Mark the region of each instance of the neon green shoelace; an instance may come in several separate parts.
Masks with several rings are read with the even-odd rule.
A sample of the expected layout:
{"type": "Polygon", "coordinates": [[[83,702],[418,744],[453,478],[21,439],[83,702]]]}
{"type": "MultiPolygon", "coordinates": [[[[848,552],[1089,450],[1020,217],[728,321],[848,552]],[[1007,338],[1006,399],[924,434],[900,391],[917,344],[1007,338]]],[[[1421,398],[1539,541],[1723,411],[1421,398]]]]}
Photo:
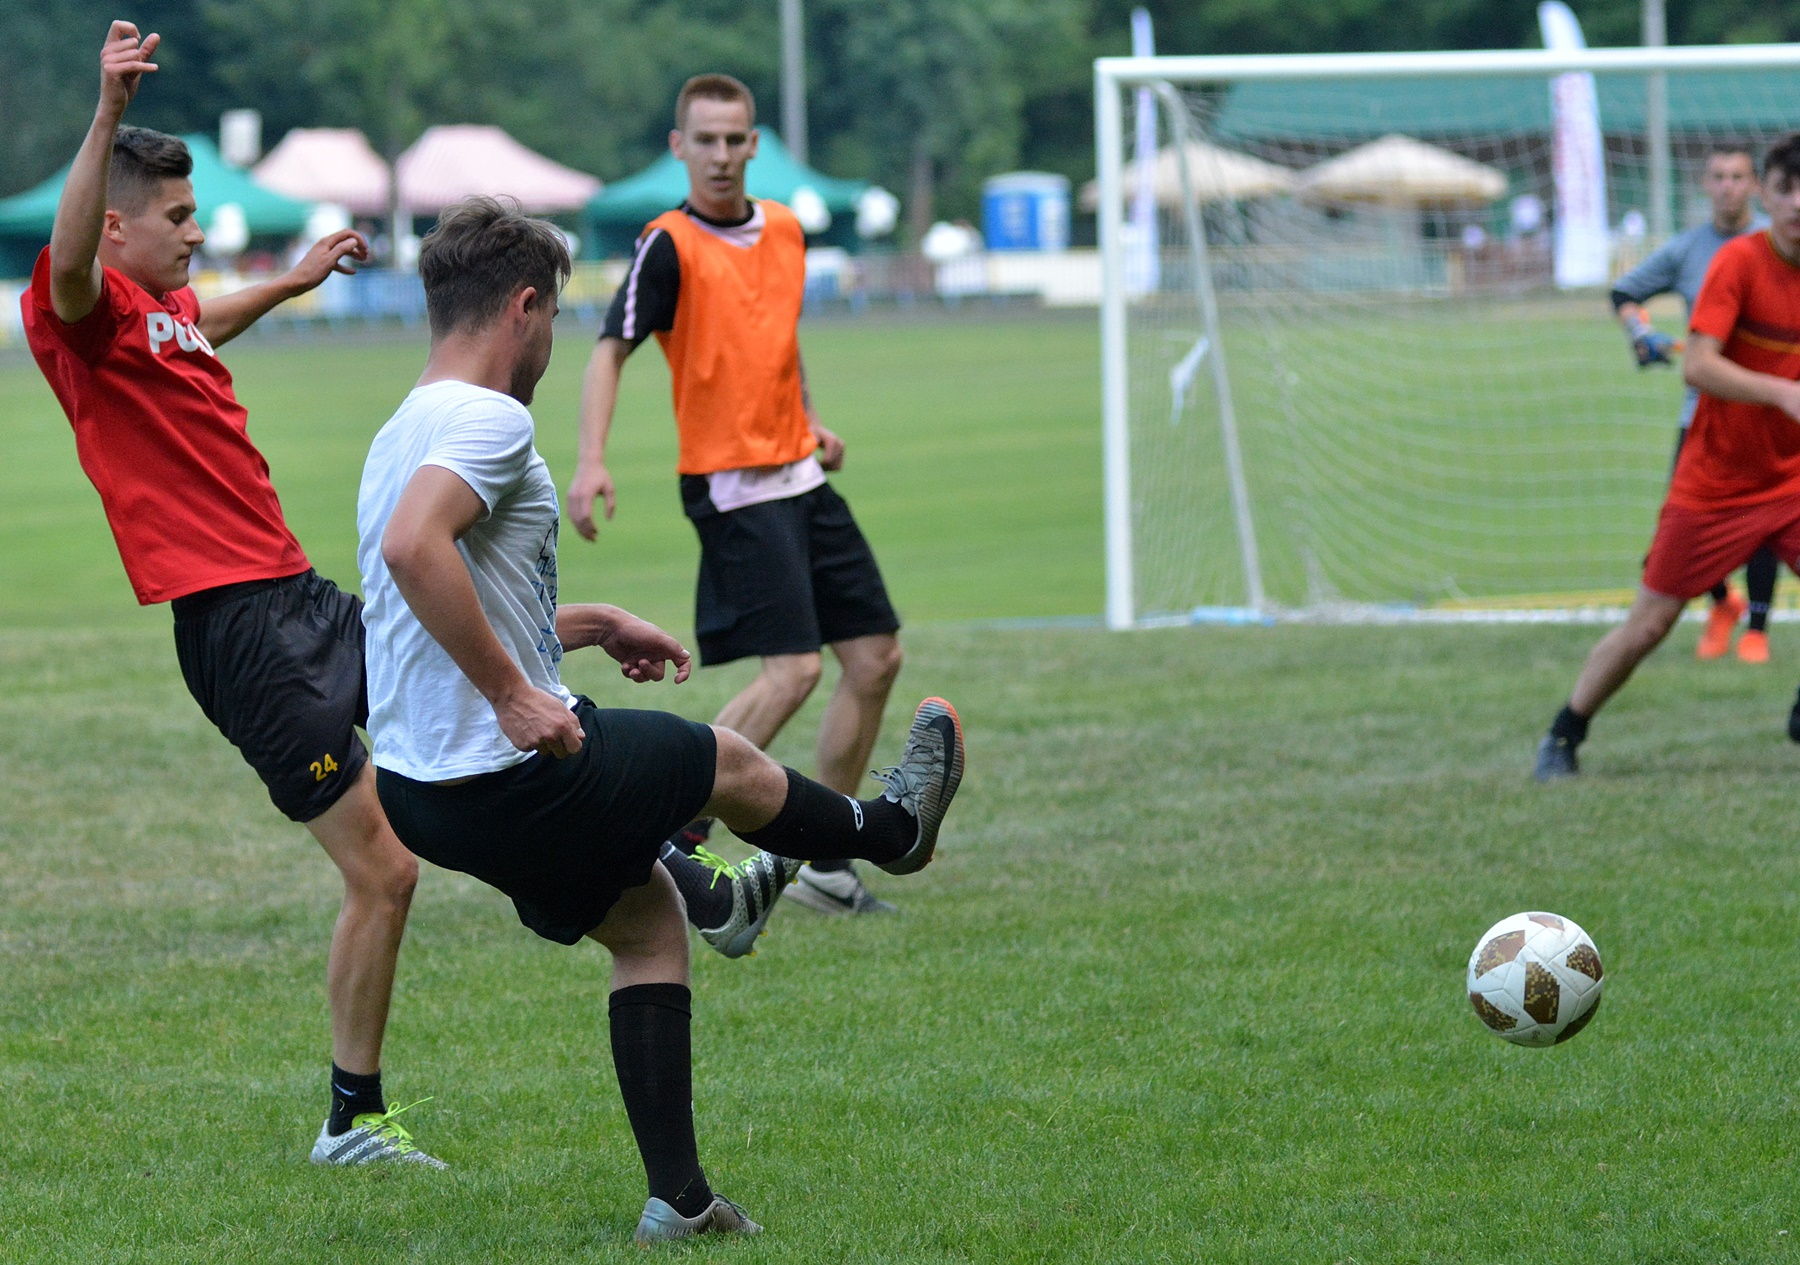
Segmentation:
{"type": "Polygon", "coordinates": [[[432,1100],[432,1095],[405,1105],[391,1104],[385,1113],[364,1113],[353,1118],[352,1127],[365,1128],[393,1143],[398,1150],[405,1151],[416,1149],[412,1144],[410,1132],[393,1119],[413,1107],[432,1100]]]}
{"type": "Polygon", "coordinates": [[[692,855],[693,859],[709,869],[712,873],[709,889],[715,887],[721,877],[737,880],[741,873],[739,867],[719,856],[704,846],[698,846],[692,855]]]}

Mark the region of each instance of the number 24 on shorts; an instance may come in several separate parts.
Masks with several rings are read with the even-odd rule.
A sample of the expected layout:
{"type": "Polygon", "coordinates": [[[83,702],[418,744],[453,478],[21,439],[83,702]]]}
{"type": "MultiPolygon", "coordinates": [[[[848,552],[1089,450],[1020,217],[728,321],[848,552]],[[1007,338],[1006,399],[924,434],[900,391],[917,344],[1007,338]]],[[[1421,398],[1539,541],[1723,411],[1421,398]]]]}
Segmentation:
{"type": "Polygon", "coordinates": [[[328,775],[337,771],[339,766],[333,756],[327,753],[322,760],[312,762],[308,765],[316,782],[323,782],[328,775]]]}

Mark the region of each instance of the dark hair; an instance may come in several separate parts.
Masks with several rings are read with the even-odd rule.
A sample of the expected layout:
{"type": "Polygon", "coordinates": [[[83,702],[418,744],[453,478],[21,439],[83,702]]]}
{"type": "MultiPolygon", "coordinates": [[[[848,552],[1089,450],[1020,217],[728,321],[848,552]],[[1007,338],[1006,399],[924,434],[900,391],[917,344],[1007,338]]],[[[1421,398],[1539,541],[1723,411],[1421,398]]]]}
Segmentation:
{"type": "Polygon", "coordinates": [[[535,287],[541,297],[553,297],[572,273],[571,259],[562,233],[549,222],[524,215],[515,200],[476,195],[444,209],[421,245],[419,268],[426,293],[429,326],[434,337],[481,328],[493,320],[513,295],[526,286],[535,287]]]}
{"type": "Polygon", "coordinates": [[[171,178],[185,179],[192,175],[192,158],[185,143],[177,137],[142,127],[122,126],[115,132],[108,169],[107,206],[125,215],[136,215],[144,210],[161,181],[171,178]]]}
{"type": "Polygon", "coordinates": [[[1763,172],[1765,176],[1779,171],[1791,179],[1800,178],[1800,133],[1791,133],[1778,141],[1766,152],[1763,162],[1763,172]]]}
{"type": "Polygon", "coordinates": [[[675,111],[675,125],[677,130],[685,130],[686,119],[690,103],[697,98],[729,102],[740,101],[747,107],[751,124],[755,123],[755,102],[752,94],[746,85],[734,77],[719,73],[709,73],[692,77],[685,82],[677,96],[675,111]]]}
{"type": "Polygon", "coordinates": [[[1719,140],[1709,145],[1705,156],[1708,161],[1715,157],[1721,157],[1742,155],[1750,159],[1753,172],[1757,170],[1756,156],[1749,144],[1730,140],[1719,140]]]}

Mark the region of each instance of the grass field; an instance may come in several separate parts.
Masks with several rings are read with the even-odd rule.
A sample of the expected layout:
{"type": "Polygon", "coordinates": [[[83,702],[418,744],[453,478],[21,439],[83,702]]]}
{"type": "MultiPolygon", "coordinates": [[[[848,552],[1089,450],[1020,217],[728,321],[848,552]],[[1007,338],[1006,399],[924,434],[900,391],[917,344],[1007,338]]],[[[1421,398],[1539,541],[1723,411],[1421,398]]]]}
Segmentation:
{"type": "MultiPolygon", "coordinates": [[[[1100,604],[1093,331],[1084,321],[821,324],[806,341],[815,392],[852,447],[843,485],[874,538],[908,619],[908,661],[888,732],[923,692],[955,698],[969,727],[970,765],[939,862],[916,880],[879,879],[902,916],[850,926],[784,910],[753,962],[695,956],[697,1117],[710,1176],[770,1228],[760,1240],[672,1249],[681,1261],[902,1262],[1759,1262],[1795,1257],[1800,861],[1790,843],[1799,752],[1780,735],[1800,648],[1777,626],[1774,669],[1694,664],[1685,627],[1596,724],[1580,783],[1540,789],[1527,776],[1531,747],[1595,634],[1585,628],[1205,628],[1126,634],[998,621],[1096,612],[1100,604]],[[1521,1051],[1486,1035],[1462,996],[1462,968],[1480,931],[1522,908],[1551,908],[1581,921],[1606,955],[1608,996],[1595,1023],[1566,1047],[1521,1051]]],[[[453,1163],[449,1174],[316,1170],[302,1160],[324,1106],[323,948],[336,900],[332,872],[184,697],[162,611],[135,612],[59,415],[29,364],[0,367],[9,456],[0,472],[0,1069],[11,1126],[0,1149],[0,1261],[625,1261],[643,1187],[606,1056],[604,955],[537,942],[496,895],[459,876],[429,871],[415,903],[386,1063],[392,1097],[436,1097],[410,1114],[421,1142],[453,1163]]],[[[363,444],[417,371],[418,346],[324,342],[228,351],[291,516],[326,573],[351,575],[350,507],[363,444]]],[[[660,369],[635,363],[618,436],[622,515],[597,548],[565,538],[564,595],[623,601],[685,632],[692,543],[676,511],[660,369]]],[[[573,656],[568,677],[596,695],[707,717],[743,680],[728,669],[628,694],[596,661],[573,656]]],[[[583,340],[572,330],[535,409],[551,468],[566,479],[583,340]]],[[[806,768],[816,704],[776,753],[806,768]]]]}

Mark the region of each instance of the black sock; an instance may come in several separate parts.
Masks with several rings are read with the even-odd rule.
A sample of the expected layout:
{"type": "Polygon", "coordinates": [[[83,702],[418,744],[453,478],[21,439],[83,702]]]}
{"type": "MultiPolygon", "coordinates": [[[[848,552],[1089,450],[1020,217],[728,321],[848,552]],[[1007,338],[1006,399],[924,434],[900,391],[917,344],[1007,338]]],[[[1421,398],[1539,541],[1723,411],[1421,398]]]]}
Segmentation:
{"type": "Polygon", "coordinates": [[[383,1113],[387,1108],[383,1101],[380,1072],[364,1075],[347,1072],[333,1063],[331,1071],[331,1102],[326,1131],[332,1136],[339,1136],[350,1129],[355,1116],[368,1113],[383,1113]]]}
{"type": "Polygon", "coordinates": [[[872,800],[854,800],[787,768],[788,795],[775,819],[760,829],[736,834],[750,845],[779,855],[805,859],[850,857],[880,863],[897,859],[915,845],[918,835],[918,821],[895,802],[879,797],[872,800]]]}
{"type": "Polygon", "coordinates": [[[667,843],[687,856],[693,856],[698,848],[705,845],[708,841],[713,824],[713,820],[709,818],[699,818],[685,826],[668,839],[667,843]]]}
{"type": "Polygon", "coordinates": [[[1750,615],[1749,626],[1753,630],[1766,631],[1767,613],[1772,604],[1777,582],[1780,563],[1773,549],[1764,546],[1754,554],[1745,567],[1745,576],[1750,615]]]}
{"type": "Polygon", "coordinates": [[[663,864],[670,874],[686,904],[688,920],[695,927],[703,930],[719,927],[731,916],[733,905],[733,889],[731,881],[684,853],[674,841],[664,843],[660,856],[663,864]]]}
{"type": "Polygon", "coordinates": [[[611,1044],[616,1073],[631,1128],[646,1169],[649,1195],[666,1201],[685,1217],[694,1217],[710,1205],[713,1197],[698,1160],[692,1113],[691,1042],[691,992],[685,985],[664,983],[628,986],[611,993],[609,1008],[611,1044]]]}
{"type": "Polygon", "coordinates": [[[1549,731],[1552,736],[1566,740],[1571,745],[1579,745],[1586,738],[1590,718],[1581,716],[1573,712],[1571,708],[1565,705],[1556,716],[1549,731]]]}
{"type": "Polygon", "coordinates": [[[1723,580],[1709,590],[1709,596],[1715,604],[1724,602],[1727,598],[1729,593],[1728,585],[1723,580]]]}

